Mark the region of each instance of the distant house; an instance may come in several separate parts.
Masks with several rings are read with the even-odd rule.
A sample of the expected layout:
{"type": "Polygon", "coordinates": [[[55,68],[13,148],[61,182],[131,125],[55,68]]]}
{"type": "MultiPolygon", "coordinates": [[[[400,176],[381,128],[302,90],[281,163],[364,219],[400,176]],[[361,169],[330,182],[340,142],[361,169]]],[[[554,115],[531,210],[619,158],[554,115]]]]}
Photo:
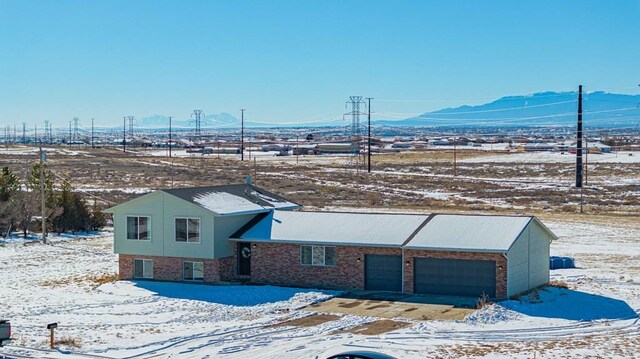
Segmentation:
{"type": "Polygon", "coordinates": [[[548,151],[552,151],[557,150],[557,144],[551,143],[536,142],[532,143],[526,143],[523,148],[525,152],[535,152],[548,151]]]}
{"type": "MultiPolygon", "coordinates": [[[[583,150],[582,148],[583,153],[596,154],[611,153],[611,146],[609,146],[599,142],[592,143],[583,143],[583,150]]],[[[573,143],[569,148],[569,152],[573,154],[577,153],[577,144],[573,143]]]]}
{"type": "Polygon", "coordinates": [[[294,202],[251,185],[232,185],[157,191],[108,209],[114,215],[115,239],[115,252],[119,254],[119,275],[121,279],[137,278],[176,281],[200,281],[214,283],[222,281],[246,281],[251,283],[324,288],[352,289],[476,297],[485,294],[492,298],[505,299],[549,282],[549,243],[557,237],[533,216],[487,216],[438,214],[426,215],[290,211],[301,207],[294,202]]]}

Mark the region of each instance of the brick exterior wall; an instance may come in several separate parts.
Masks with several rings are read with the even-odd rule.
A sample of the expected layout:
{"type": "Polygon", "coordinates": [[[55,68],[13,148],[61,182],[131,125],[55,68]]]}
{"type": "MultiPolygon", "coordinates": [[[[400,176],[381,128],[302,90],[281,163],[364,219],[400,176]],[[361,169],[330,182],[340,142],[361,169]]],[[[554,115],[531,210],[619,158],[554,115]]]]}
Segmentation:
{"type": "MultiPolygon", "coordinates": [[[[312,266],[300,264],[300,245],[281,243],[251,243],[251,276],[237,276],[237,246],[234,242],[234,256],[217,259],[196,259],[172,257],[142,256],[120,254],[119,267],[119,279],[131,279],[133,275],[133,259],[152,259],[154,263],[154,280],[182,281],[182,261],[204,262],[204,282],[214,283],[224,281],[245,280],[253,283],[260,284],[337,289],[364,289],[365,281],[364,259],[366,254],[393,255],[402,255],[401,249],[397,248],[346,246],[336,246],[336,266],[312,266]]],[[[507,260],[502,254],[492,253],[460,252],[419,250],[404,250],[404,293],[413,293],[414,277],[414,258],[431,258],[492,260],[496,262],[496,298],[506,299],[507,283],[507,260]]]]}
{"type": "MultiPolygon", "coordinates": [[[[400,255],[402,251],[398,248],[336,246],[336,266],[313,266],[300,264],[300,245],[292,244],[252,243],[251,250],[251,274],[250,279],[251,283],[307,287],[312,287],[332,289],[364,289],[365,280],[364,275],[364,254],[400,255]]],[[[237,245],[234,245],[233,270],[234,276],[228,279],[244,279],[235,275],[236,271],[237,245]]]]}
{"type": "Polygon", "coordinates": [[[221,263],[224,262],[220,259],[181,258],[177,257],[168,257],[119,254],[119,279],[133,279],[133,267],[134,259],[148,259],[153,260],[153,279],[167,281],[182,281],[183,277],[182,270],[184,261],[202,262],[204,267],[204,282],[215,283],[221,281],[221,273],[228,269],[221,270],[221,263]]]}
{"type": "Polygon", "coordinates": [[[507,260],[502,254],[498,253],[466,252],[442,251],[418,250],[411,250],[405,249],[404,254],[404,287],[405,293],[413,294],[414,288],[414,258],[432,258],[455,259],[480,260],[491,260],[496,262],[496,298],[501,299],[506,299],[507,293],[507,260]]]}

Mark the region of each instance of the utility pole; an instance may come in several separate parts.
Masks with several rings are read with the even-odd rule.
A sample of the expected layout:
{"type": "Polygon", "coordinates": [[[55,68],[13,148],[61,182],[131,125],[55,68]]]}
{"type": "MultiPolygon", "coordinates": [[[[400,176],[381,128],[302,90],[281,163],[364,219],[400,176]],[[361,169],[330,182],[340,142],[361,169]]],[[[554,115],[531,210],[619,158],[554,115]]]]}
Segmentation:
{"type": "Polygon", "coordinates": [[[34,141],[37,142],[38,142],[37,127],[37,123],[34,128],[34,141]]]}
{"type": "Polygon", "coordinates": [[[244,113],[245,109],[240,109],[241,113],[241,144],[240,148],[241,154],[241,161],[244,161],[244,113]]]}
{"type": "Polygon", "coordinates": [[[91,118],[92,127],[91,130],[91,144],[92,148],[95,148],[94,143],[94,118],[91,118]]]}
{"type": "Polygon", "coordinates": [[[26,124],[27,123],[23,122],[23,130],[22,141],[23,145],[26,144],[26,124]]]}
{"type": "Polygon", "coordinates": [[[299,135],[296,135],[296,164],[300,163],[299,162],[299,135]]]}
{"type": "Polygon", "coordinates": [[[453,175],[454,177],[457,176],[457,141],[455,135],[453,138],[453,150],[454,148],[453,155],[454,162],[453,165],[453,169],[454,173],[453,175]]]}
{"type": "Polygon", "coordinates": [[[44,176],[44,163],[46,159],[45,157],[45,153],[42,149],[42,145],[40,141],[39,149],[40,159],[40,184],[41,206],[41,211],[42,233],[42,240],[43,244],[47,244],[46,233],[46,203],[45,199],[44,176]]]}
{"type": "Polygon", "coordinates": [[[371,100],[374,98],[367,97],[368,103],[368,173],[371,173],[371,100]]]}
{"type": "Polygon", "coordinates": [[[583,175],[583,169],[582,154],[583,150],[582,143],[583,136],[582,121],[582,85],[579,85],[578,109],[577,126],[577,135],[576,158],[576,187],[581,189],[582,185],[583,175]]]}
{"type": "Polygon", "coordinates": [[[172,156],[172,116],[169,116],[169,139],[168,143],[169,149],[169,158],[173,157],[172,156]]]}
{"type": "Polygon", "coordinates": [[[126,123],[127,117],[125,116],[123,116],[123,152],[126,153],[126,123]]]}

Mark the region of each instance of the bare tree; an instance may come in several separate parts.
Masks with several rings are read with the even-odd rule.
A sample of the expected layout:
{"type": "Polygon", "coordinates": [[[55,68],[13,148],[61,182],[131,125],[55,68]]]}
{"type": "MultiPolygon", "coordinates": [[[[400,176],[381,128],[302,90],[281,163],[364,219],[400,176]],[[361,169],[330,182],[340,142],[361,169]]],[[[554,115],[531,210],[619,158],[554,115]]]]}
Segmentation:
{"type": "Polygon", "coordinates": [[[40,204],[38,196],[33,192],[21,191],[15,196],[14,205],[14,210],[16,222],[18,226],[23,232],[24,237],[26,238],[31,224],[35,216],[39,215],[40,209],[39,204],[40,204]]]}

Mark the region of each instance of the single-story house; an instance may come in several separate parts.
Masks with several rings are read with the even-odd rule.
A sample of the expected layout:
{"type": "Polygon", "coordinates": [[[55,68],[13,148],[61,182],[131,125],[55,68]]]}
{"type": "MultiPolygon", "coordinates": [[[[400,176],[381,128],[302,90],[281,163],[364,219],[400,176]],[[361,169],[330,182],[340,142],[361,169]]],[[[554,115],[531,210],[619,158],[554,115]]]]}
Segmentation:
{"type": "Polygon", "coordinates": [[[484,294],[492,298],[504,299],[549,283],[549,244],[556,236],[534,216],[500,216],[437,214],[430,215],[293,211],[302,207],[292,201],[249,184],[221,186],[161,190],[142,196],[109,209],[114,218],[115,252],[119,254],[119,277],[177,281],[199,281],[213,283],[224,281],[243,281],[252,283],[337,289],[357,289],[411,293],[478,297],[484,294]]]}

